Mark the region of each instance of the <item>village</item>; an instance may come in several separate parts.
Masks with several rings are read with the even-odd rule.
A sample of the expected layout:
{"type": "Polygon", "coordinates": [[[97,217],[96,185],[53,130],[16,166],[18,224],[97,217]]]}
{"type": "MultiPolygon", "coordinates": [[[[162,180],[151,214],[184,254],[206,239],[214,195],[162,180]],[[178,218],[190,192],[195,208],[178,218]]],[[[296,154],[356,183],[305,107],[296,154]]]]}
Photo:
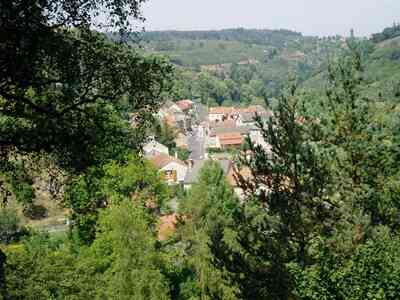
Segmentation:
{"type": "Polygon", "coordinates": [[[226,107],[206,107],[201,103],[190,100],[181,100],[176,102],[169,101],[162,106],[155,117],[160,121],[175,129],[176,134],[175,142],[178,148],[189,150],[190,155],[186,161],[179,159],[177,155],[172,154],[168,148],[153,137],[145,144],[143,149],[145,157],[149,159],[160,172],[164,181],[169,185],[178,185],[187,190],[197,181],[202,167],[207,160],[213,160],[219,163],[226,176],[228,182],[233,188],[239,199],[243,198],[243,193],[235,178],[238,172],[244,178],[248,178],[250,174],[249,170],[237,168],[235,164],[235,156],[242,147],[248,137],[253,144],[269,150],[268,144],[264,141],[261,131],[256,123],[256,116],[265,121],[272,116],[272,112],[259,105],[255,105],[244,108],[226,107]]]}

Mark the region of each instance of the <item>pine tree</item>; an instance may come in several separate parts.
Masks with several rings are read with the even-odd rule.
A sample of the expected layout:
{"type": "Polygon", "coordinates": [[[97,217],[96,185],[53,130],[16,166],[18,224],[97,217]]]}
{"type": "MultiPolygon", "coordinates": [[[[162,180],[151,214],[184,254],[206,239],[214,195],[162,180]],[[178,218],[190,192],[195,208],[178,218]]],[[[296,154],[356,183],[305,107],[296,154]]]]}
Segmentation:
{"type": "Polygon", "coordinates": [[[330,219],[334,206],[328,198],[330,178],[326,161],[326,154],[319,144],[322,137],[318,120],[307,118],[301,114],[301,97],[296,91],[296,84],[292,83],[281,97],[276,113],[266,124],[258,117],[258,124],[263,133],[264,139],[271,145],[271,151],[251,144],[246,156],[240,161],[250,168],[253,175],[251,181],[242,181],[242,185],[250,194],[248,200],[235,216],[234,228],[237,233],[239,246],[235,249],[222,241],[214,242],[212,250],[220,265],[227,269],[233,280],[240,287],[240,299],[286,299],[290,297],[293,283],[289,267],[293,263],[303,268],[314,261],[310,249],[314,243],[314,239],[330,229],[330,219]]]}

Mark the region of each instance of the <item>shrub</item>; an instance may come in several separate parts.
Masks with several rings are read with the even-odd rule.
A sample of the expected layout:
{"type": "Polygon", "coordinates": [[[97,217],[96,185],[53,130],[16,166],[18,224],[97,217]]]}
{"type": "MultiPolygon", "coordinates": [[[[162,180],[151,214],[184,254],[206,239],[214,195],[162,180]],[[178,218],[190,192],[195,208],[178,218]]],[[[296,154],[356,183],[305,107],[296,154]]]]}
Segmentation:
{"type": "Polygon", "coordinates": [[[21,223],[16,211],[12,209],[2,208],[0,211],[0,243],[8,244],[14,242],[18,241],[21,237],[27,233],[27,230],[21,226],[21,223]]]}

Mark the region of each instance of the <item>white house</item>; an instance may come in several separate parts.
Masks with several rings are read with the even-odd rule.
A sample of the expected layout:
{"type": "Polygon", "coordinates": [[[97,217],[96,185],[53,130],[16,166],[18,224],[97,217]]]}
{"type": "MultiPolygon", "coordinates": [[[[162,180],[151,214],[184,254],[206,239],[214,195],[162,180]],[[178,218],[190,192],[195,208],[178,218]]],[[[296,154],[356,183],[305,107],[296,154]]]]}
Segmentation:
{"type": "Polygon", "coordinates": [[[150,160],[161,173],[163,178],[167,183],[171,185],[176,184],[183,183],[188,170],[188,166],[185,163],[178,159],[165,154],[157,154],[149,157],[150,160]]]}
{"type": "Polygon", "coordinates": [[[152,153],[156,153],[169,155],[169,148],[164,145],[160,143],[153,139],[149,142],[143,147],[143,150],[146,156],[152,153]]]}
{"type": "Polygon", "coordinates": [[[209,121],[212,122],[219,122],[227,120],[232,118],[232,114],[234,113],[234,108],[232,107],[211,107],[209,111],[209,121]]]}
{"type": "Polygon", "coordinates": [[[271,146],[266,142],[260,129],[256,128],[254,128],[254,129],[250,131],[249,136],[250,139],[255,145],[260,146],[269,153],[271,150],[271,146]]]}

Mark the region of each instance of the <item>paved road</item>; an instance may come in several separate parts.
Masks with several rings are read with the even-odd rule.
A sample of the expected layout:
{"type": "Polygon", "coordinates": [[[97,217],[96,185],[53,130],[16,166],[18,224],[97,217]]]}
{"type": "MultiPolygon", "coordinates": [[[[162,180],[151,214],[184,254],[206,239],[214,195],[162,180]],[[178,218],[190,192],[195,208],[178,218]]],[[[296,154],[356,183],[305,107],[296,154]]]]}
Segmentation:
{"type": "Polygon", "coordinates": [[[195,160],[200,160],[205,158],[205,141],[204,137],[200,136],[200,132],[196,126],[194,129],[193,127],[193,133],[192,135],[188,137],[188,143],[189,149],[191,153],[189,158],[195,160]]]}
{"type": "Polygon", "coordinates": [[[195,118],[197,123],[200,123],[207,120],[208,116],[207,110],[205,106],[200,103],[196,102],[195,101],[194,107],[194,111],[196,116],[195,118]]]}

